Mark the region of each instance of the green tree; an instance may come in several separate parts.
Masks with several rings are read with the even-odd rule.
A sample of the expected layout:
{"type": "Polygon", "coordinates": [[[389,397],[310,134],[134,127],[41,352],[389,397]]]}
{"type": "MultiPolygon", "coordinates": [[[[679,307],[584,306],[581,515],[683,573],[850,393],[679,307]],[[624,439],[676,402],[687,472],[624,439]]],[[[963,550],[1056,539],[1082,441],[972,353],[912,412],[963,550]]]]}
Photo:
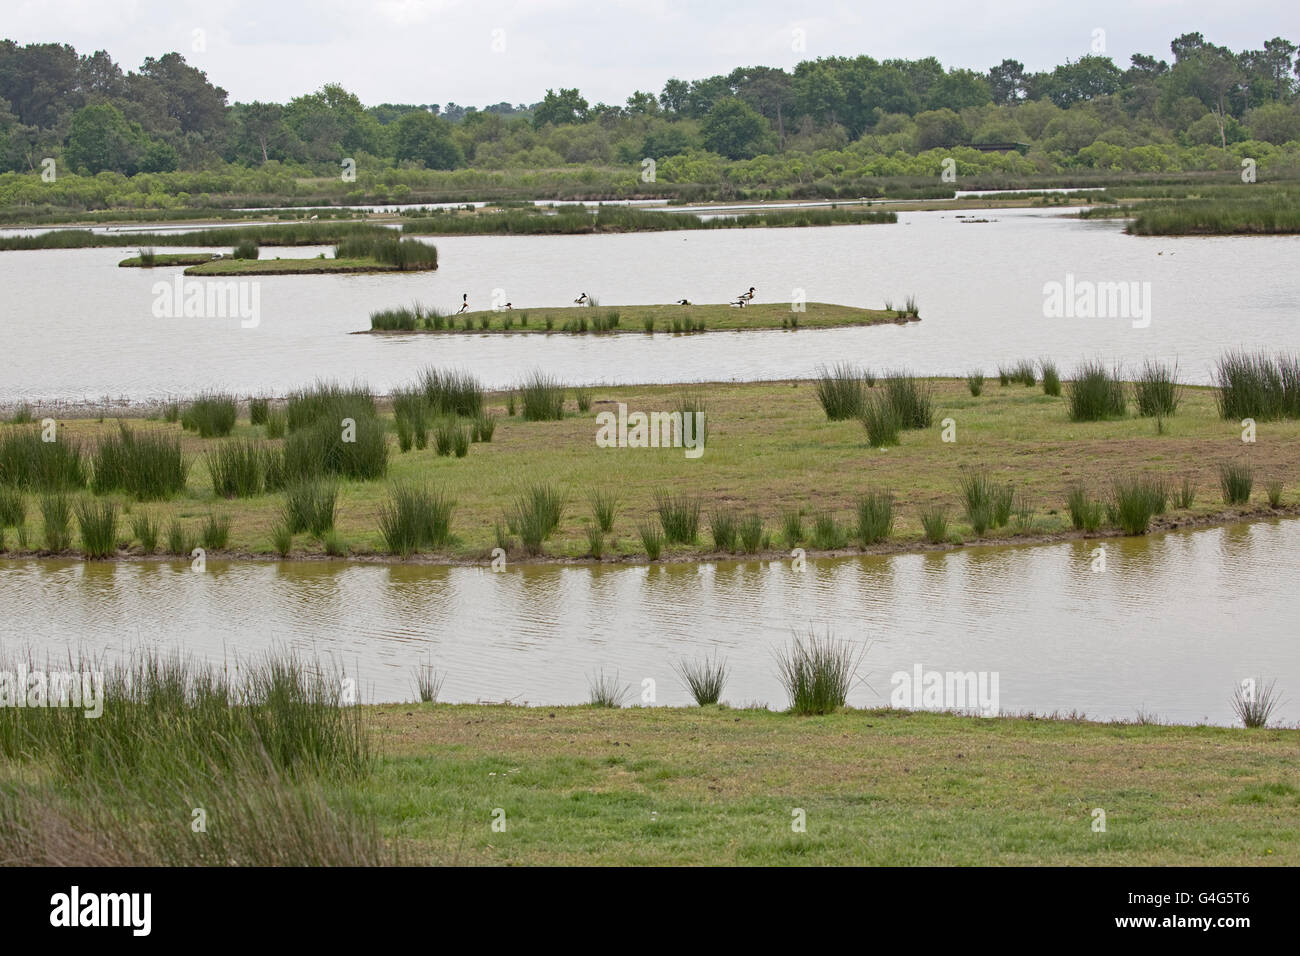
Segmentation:
{"type": "Polygon", "coordinates": [[[421,161],[426,168],[449,170],[464,165],[464,156],[460,148],[453,139],[450,124],[430,113],[424,111],[404,114],[396,123],[394,138],[396,158],[400,161],[421,161]]]}
{"type": "Polygon", "coordinates": [[[763,117],[742,101],[732,98],[719,100],[709,111],[702,123],[701,131],[703,140],[707,149],[730,159],[750,158],[757,154],[769,132],[767,124],[763,117]]]}
{"type": "Polygon", "coordinates": [[[135,172],[142,149],[142,136],[139,130],[132,130],[119,110],[110,104],[102,103],[84,107],[73,116],[70,126],[65,156],[69,165],[75,169],[85,168],[92,174],[107,170],[131,174],[135,172]]]}
{"type": "Polygon", "coordinates": [[[538,105],[534,113],[533,124],[537,129],[549,123],[555,125],[580,123],[588,119],[589,105],[576,88],[562,89],[557,93],[553,90],[548,89],[542,103],[538,105]]]}

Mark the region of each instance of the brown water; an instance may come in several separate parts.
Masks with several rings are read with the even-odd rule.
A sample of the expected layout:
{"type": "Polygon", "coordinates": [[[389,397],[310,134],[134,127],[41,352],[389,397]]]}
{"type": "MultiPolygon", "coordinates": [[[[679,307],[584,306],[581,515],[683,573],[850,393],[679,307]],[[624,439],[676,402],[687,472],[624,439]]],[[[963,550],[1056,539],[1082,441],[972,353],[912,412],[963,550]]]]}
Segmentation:
{"type": "MultiPolygon", "coordinates": [[[[154,318],[152,284],[179,275],[179,268],[119,269],[115,264],[133,248],[0,252],[0,333],[4,342],[0,402],[33,399],[159,398],[217,388],[282,395],[319,377],[359,378],[384,391],[409,381],[428,363],[472,369],[490,386],[508,386],[539,364],[571,384],[809,378],[821,364],[851,359],[880,369],[907,366],[922,374],[956,374],[1020,358],[1053,357],[1065,371],[1087,357],[1138,363],[1150,355],[1177,361],[1187,382],[1209,382],[1211,362],[1228,346],[1296,348],[1295,302],[1300,299],[1300,237],[1138,238],[1123,235],[1121,222],[1063,219],[1059,210],[985,210],[986,224],[965,224],[952,213],[901,213],[899,224],[563,237],[462,237],[437,239],[441,267],[431,274],[261,277],[261,322],[243,329],[238,319],[154,318]],[[692,300],[720,302],[753,285],[760,301],[787,301],[800,288],[808,299],[877,308],[916,294],[922,322],[871,328],[696,335],[373,337],[346,334],[368,328],[371,311],[418,301],[454,310],[466,291],[474,308],[489,308],[496,288],[519,309],[567,303],[584,290],[608,305],[692,300]],[[1043,285],[1064,280],[1068,272],[1080,280],[1151,282],[1151,326],[1134,330],[1129,319],[1044,318],[1043,285]]],[[[264,250],[264,255],[313,256],[325,249],[264,250]]]]}
{"type": "Polygon", "coordinates": [[[219,661],[279,646],[335,659],[360,680],[364,700],[411,699],[411,669],[427,660],[447,675],[442,699],[564,704],[586,700],[588,676],[602,668],[640,692],[644,678],[655,681],[655,703],[676,705],[690,702],[669,667],[676,659],[717,652],[728,658],[731,676],[723,699],[785,707],[772,652],[809,627],[857,642],[867,650],[851,704],[882,705],[889,697],[893,672],[926,670],[998,673],[1001,711],[1081,711],[1094,718],[1134,718],[1140,709],[1167,721],[1232,723],[1229,698],[1237,681],[1250,677],[1274,679],[1285,700],[1276,717],[1293,724],[1300,719],[1300,618],[1293,593],[1300,568],[1300,521],[1275,521],[1106,542],[1107,570],[1093,571],[1095,542],[971,548],[939,553],[810,561],[801,574],[788,561],[600,567],[519,566],[497,574],[488,569],[332,563],[209,563],[207,573],[193,573],[187,564],[0,561],[0,649],[120,655],[136,647],[176,648],[219,661]]]}

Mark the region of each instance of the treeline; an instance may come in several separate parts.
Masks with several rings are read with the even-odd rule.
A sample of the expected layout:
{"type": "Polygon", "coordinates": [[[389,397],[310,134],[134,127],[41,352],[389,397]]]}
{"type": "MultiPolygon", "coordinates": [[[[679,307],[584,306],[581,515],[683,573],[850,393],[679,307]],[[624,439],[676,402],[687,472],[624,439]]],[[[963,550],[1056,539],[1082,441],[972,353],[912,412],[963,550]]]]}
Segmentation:
{"type": "MultiPolygon", "coordinates": [[[[245,170],[263,174],[266,194],[285,195],[283,181],[315,177],[339,179],[340,163],[350,158],[360,174],[436,171],[551,171],[567,167],[639,167],[646,158],[656,160],[656,179],[665,183],[729,180],[738,186],[935,174],[927,152],[972,147],[958,158],[969,170],[1022,175],[1079,168],[1145,172],[1229,167],[1244,143],[1255,159],[1300,141],[1300,65],[1295,44],[1278,36],[1259,49],[1234,52],[1190,32],[1171,42],[1171,60],[1136,54],[1126,70],[1098,53],[1034,74],[1010,58],[984,72],[944,68],[935,58],[878,61],[868,56],[805,60],[790,71],[752,66],[700,80],[669,79],[658,94],[636,91],[622,105],[590,104],[577,89],[550,90],[533,106],[500,103],[482,110],[434,103],[366,105],[344,88],[331,84],[285,103],[228,103],[228,94],[176,53],[146,59],[138,71],[124,72],[104,50],[81,56],[69,45],[0,43],[0,169],[30,175],[53,157],[59,175],[113,173],[134,176],[199,171],[246,181],[245,170]],[[1021,153],[984,155],[977,147],[1021,143],[1021,153]]],[[[385,176],[383,182],[400,200],[402,177],[385,176]]],[[[164,195],[217,191],[169,186],[164,195]]]]}

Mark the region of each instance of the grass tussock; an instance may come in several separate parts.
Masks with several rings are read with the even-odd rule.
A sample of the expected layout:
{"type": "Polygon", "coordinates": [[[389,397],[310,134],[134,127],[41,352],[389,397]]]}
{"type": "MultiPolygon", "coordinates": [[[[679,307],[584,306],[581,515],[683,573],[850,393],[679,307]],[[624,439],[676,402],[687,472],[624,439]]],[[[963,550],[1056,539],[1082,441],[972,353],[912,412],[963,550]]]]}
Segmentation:
{"type": "Polygon", "coordinates": [[[117,549],[116,537],[119,511],[116,503],[109,501],[94,501],[87,499],[79,499],[76,505],[76,513],[83,552],[88,559],[104,559],[115,553],[117,549]]]}
{"type": "Polygon", "coordinates": [[[893,495],[880,492],[872,492],[859,497],[857,504],[857,521],[856,534],[859,545],[864,548],[885,541],[890,535],[893,525],[893,495]]]}
{"type": "Polygon", "coordinates": [[[1108,369],[1102,362],[1092,361],[1085,363],[1077,369],[1066,391],[1070,420],[1078,422],[1089,421],[1099,421],[1124,417],[1127,407],[1124,386],[1121,380],[1121,371],[1118,366],[1108,369]]]}
{"type": "Polygon", "coordinates": [[[135,432],[120,422],[118,434],[105,437],[92,452],[93,476],[90,487],[98,494],[121,491],[140,501],[164,500],[182,492],[186,487],[189,465],[182,454],[180,436],[149,432],[135,432]]]}
{"type": "Polygon", "coordinates": [[[835,639],[828,630],[824,637],[811,630],[805,637],[796,636],[790,647],[777,654],[778,677],[790,700],[790,712],[802,715],[828,714],[844,706],[857,669],[865,652],[848,642],[835,639]]]}
{"type": "Polygon", "coordinates": [[[1221,357],[1216,364],[1214,380],[1218,390],[1217,399],[1221,417],[1230,420],[1253,419],[1259,421],[1300,418],[1300,355],[1290,354],[1249,353],[1242,351],[1230,351],[1221,357]]]}
{"type": "Polygon", "coordinates": [[[450,538],[452,514],[456,503],[442,492],[409,483],[395,485],[391,492],[390,501],[381,506],[379,520],[380,531],[389,553],[405,557],[424,548],[436,549],[443,546],[450,538]]]}
{"type": "Polygon", "coordinates": [[[861,416],[867,392],[864,375],[860,369],[849,363],[839,363],[831,367],[822,366],[818,369],[815,389],[818,400],[830,421],[847,420],[861,416]]]}
{"type": "Polygon", "coordinates": [[[39,493],[74,490],[86,487],[89,471],[79,442],[59,437],[57,430],[52,441],[43,441],[43,430],[38,428],[19,428],[0,435],[0,483],[39,493]]]}
{"type": "Polygon", "coordinates": [[[517,390],[524,420],[533,422],[540,421],[557,421],[563,419],[565,388],[559,380],[540,370],[534,370],[523,379],[517,390]]]}
{"type": "Polygon", "coordinates": [[[696,542],[701,507],[699,499],[682,494],[669,494],[660,492],[655,496],[655,506],[666,540],[670,543],[690,544],[696,542]]]}
{"type": "Polygon", "coordinates": [[[233,395],[216,392],[205,392],[184,406],[180,415],[180,423],[184,429],[197,432],[200,438],[223,437],[229,435],[236,422],[237,416],[237,402],[233,395]]]}
{"type": "Polygon", "coordinates": [[[1224,504],[1241,506],[1249,503],[1253,486],[1254,475],[1252,467],[1246,462],[1224,462],[1219,465],[1219,479],[1224,504]]]}
{"type": "Polygon", "coordinates": [[[1177,365],[1148,359],[1143,365],[1134,383],[1134,397],[1139,415],[1161,419],[1175,414],[1181,401],[1181,387],[1177,380],[1177,365]]]}
{"type": "Polygon", "coordinates": [[[526,552],[531,555],[541,555],[546,540],[550,538],[558,528],[567,506],[567,496],[562,488],[550,483],[540,482],[529,486],[517,495],[507,516],[507,526],[512,534],[518,534],[526,552]]]}
{"type": "Polygon", "coordinates": [[[715,705],[719,703],[727,678],[726,659],[715,656],[696,659],[680,659],[672,666],[698,706],[715,705]]]}

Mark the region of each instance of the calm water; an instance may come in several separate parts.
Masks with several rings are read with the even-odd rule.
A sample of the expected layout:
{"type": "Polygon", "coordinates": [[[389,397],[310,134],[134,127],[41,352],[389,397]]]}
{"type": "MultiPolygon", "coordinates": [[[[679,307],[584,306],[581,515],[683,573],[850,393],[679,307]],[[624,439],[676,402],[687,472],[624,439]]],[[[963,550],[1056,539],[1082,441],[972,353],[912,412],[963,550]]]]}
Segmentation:
{"type": "MultiPolygon", "coordinates": [[[[1056,210],[994,210],[975,214],[995,221],[966,225],[952,213],[903,213],[897,225],[563,237],[463,237],[438,239],[441,267],[435,274],[265,277],[260,280],[261,323],[242,330],[237,319],[158,319],[151,314],[153,283],[172,278],[179,270],[126,270],[115,263],[133,250],[113,248],[0,253],[0,329],[5,340],[0,400],[122,397],[141,400],[216,388],[283,394],[320,376],[363,379],[381,391],[409,380],[427,363],[471,368],[491,386],[505,386],[539,363],[572,384],[808,377],[820,363],[851,359],[881,368],[907,366],[921,373],[960,373],[1015,358],[1051,356],[1067,369],[1085,357],[1137,362],[1154,355],[1177,360],[1188,381],[1208,382],[1211,361],[1227,346],[1296,347],[1295,304],[1300,298],[1300,237],[1146,239],[1124,236],[1117,222],[1067,220],[1056,210]],[[367,327],[370,311],[415,301],[452,308],[467,291],[473,307],[488,307],[497,287],[519,308],[567,303],[584,290],[608,305],[690,300],[722,301],[753,284],[761,301],[788,301],[796,288],[805,290],[808,299],[874,307],[916,294],[923,321],[899,327],[689,336],[535,336],[373,337],[346,334],[367,327]],[[1151,282],[1154,315],[1149,328],[1135,330],[1128,319],[1044,319],[1042,286],[1069,273],[1081,280],[1151,282]]],[[[314,256],[319,249],[271,252],[314,256]]]]}
{"type": "Polygon", "coordinates": [[[410,669],[426,660],[447,674],[442,698],[457,701],[510,699],[545,704],[580,703],[587,695],[587,676],[600,668],[637,687],[652,677],[661,705],[689,702],[669,668],[674,659],[717,651],[728,658],[731,676],[724,700],[786,705],[773,671],[772,651],[809,626],[869,645],[852,704],[879,705],[888,698],[891,674],[921,665],[927,670],[997,672],[1002,711],[1082,711],[1096,718],[1133,718],[1140,708],[1167,721],[1231,723],[1228,700],[1236,681],[1256,675],[1275,680],[1285,699],[1277,717],[1291,724],[1300,719],[1300,659],[1293,585],[1300,570],[1300,521],[1277,521],[1107,542],[1107,571],[1092,571],[1092,541],[1027,547],[970,548],[947,553],[812,561],[802,574],[785,562],[602,568],[525,567],[494,573],[484,568],[350,566],[341,563],[211,564],[200,575],[181,564],[98,564],[0,561],[0,647],[61,653],[78,648],[110,657],[135,647],[177,648],[220,661],[278,645],[336,659],[359,678],[365,700],[411,699],[410,669]]]}

